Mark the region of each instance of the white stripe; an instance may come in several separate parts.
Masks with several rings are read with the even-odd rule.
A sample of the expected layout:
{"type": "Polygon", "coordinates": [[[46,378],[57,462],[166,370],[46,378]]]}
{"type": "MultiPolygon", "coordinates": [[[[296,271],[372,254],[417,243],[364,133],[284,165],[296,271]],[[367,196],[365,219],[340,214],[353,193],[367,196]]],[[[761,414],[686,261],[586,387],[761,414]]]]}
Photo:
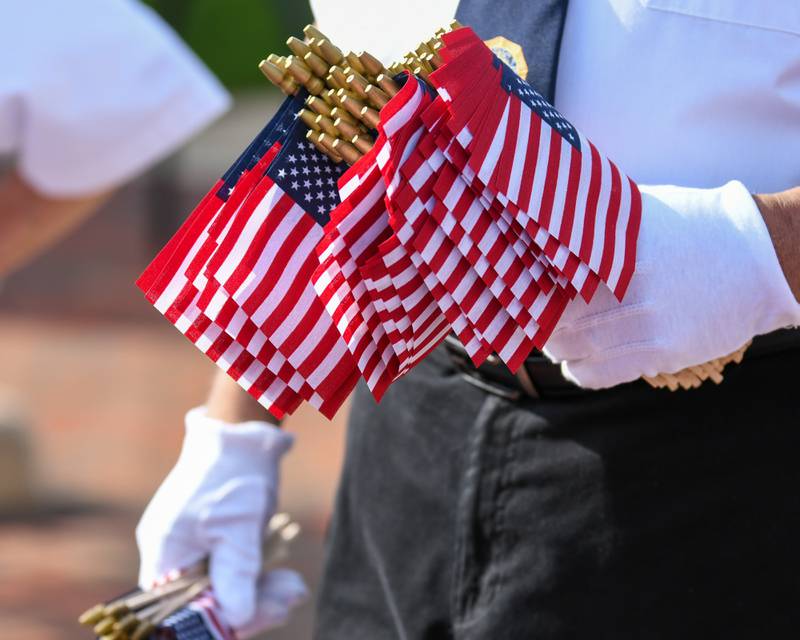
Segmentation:
{"type": "Polygon", "coordinates": [[[508,124],[511,97],[506,100],[504,111],[492,141],[478,173],[479,178],[483,184],[488,184],[498,162],[505,144],[506,132],[508,124]]]}
{"type": "Polygon", "coordinates": [[[528,140],[530,133],[530,123],[531,115],[529,109],[521,107],[518,132],[514,158],[511,171],[508,189],[508,199],[513,202],[517,203],[523,171],[527,160],[528,150],[528,140]]]}
{"type": "Polygon", "coordinates": [[[611,290],[615,291],[622,273],[626,251],[626,235],[630,219],[631,209],[631,187],[630,182],[626,176],[620,173],[621,183],[622,189],[621,194],[619,215],[616,223],[614,251],[612,266],[608,278],[608,285],[611,290]]]}
{"type": "MultiPolygon", "coordinates": [[[[266,320],[269,315],[279,308],[287,292],[298,277],[298,273],[312,251],[317,239],[314,235],[310,234],[303,238],[276,281],[267,283],[266,295],[260,300],[253,300],[260,303],[252,315],[253,321],[259,326],[266,320]]],[[[256,288],[264,279],[266,270],[254,270],[259,276],[253,280],[253,284],[242,298],[243,301],[250,301],[256,288]]],[[[313,286],[304,288],[309,291],[314,292],[313,286]]],[[[263,295],[263,291],[258,294],[263,295]]]]}
{"type": "Polygon", "coordinates": [[[571,151],[573,147],[562,139],[559,140],[561,149],[557,182],[556,184],[549,228],[551,234],[557,239],[561,240],[561,230],[568,187],[571,158],[571,151]]]}
{"type": "Polygon", "coordinates": [[[576,201],[576,205],[575,216],[571,236],[569,242],[569,246],[573,253],[579,256],[582,239],[584,224],[586,213],[592,169],[591,149],[588,140],[579,132],[579,141],[581,149],[581,160],[580,179],[576,201]]]}
{"type": "Polygon", "coordinates": [[[222,308],[229,298],[228,294],[221,286],[211,298],[205,310],[205,314],[213,321],[215,321],[221,312],[222,308]]]}
{"type": "Polygon", "coordinates": [[[243,346],[237,342],[232,342],[229,346],[223,353],[218,360],[219,366],[223,366],[227,369],[230,369],[234,362],[244,350],[243,346]]]}
{"type": "MultiPolygon", "coordinates": [[[[284,315],[283,320],[270,335],[270,339],[279,349],[293,334],[299,323],[304,319],[305,313],[311,306],[316,295],[312,287],[305,287],[299,298],[294,303],[290,311],[284,315]]],[[[261,313],[264,305],[253,315],[253,321],[260,326],[268,313],[261,313]]],[[[279,292],[275,297],[280,297],[278,304],[285,299],[287,289],[278,286],[273,292],[279,292]]],[[[322,337],[312,332],[308,337],[312,339],[322,337]]],[[[330,316],[321,313],[320,318],[327,319],[330,324],[330,316]]],[[[294,366],[295,362],[289,357],[290,361],[294,366]]],[[[274,310],[270,306],[269,311],[274,310]]]]}
{"type": "Polygon", "coordinates": [[[504,362],[508,363],[515,353],[526,336],[523,331],[517,329],[506,343],[498,354],[498,355],[504,362]]]}
{"type": "Polygon", "coordinates": [[[536,222],[539,220],[544,187],[548,171],[548,165],[551,131],[550,127],[543,122],[541,126],[541,132],[533,179],[533,183],[529,202],[525,203],[520,202],[519,207],[521,211],[536,222]]]}
{"type": "Polygon", "coordinates": [[[267,336],[261,330],[256,330],[247,345],[247,349],[251,354],[257,355],[261,350],[267,341],[267,336]]]}
{"type": "Polygon", "coordinates": [[[254,237],[263,222],[285,193],[277,185],[273,185],[254,209],[252,214],[245,225],[230,252],[218,269],[215,276],[220,282],[226,282],[240,263],[247,250],[252,243],[254,237]]]}
{"type": "MultiPolygon", "coordinates": [[[[390,118],[381,123],[387,136],[391,137],[410,120],[419,106],[423,98],[423,88],[417,83],[416,91],[410,100],[390,118]]],[[[417,81],[409,78],[408,82],[417,81]]]]}
{"type": "Polygon", "coordinates": [[[264,370],[266,366],[257,360],[252,362],[246,370],[242,374],[239,379],[240,385],[247,389],[252,386],[264,370]]]}
{"type": "Polygon", "coordinates": [[[201,233],[182,261],[176,272],[167,285],[154,304],[155,308],[160,312],[164,314],[175,301],[178,295],[184,287],[187,282],[185,275],[186,270],[199,251],[200,248],[208,237],[207,228],[206,226],[206,230],[201,233]]]}
{"type": "Polygon", "coordinates": [[[244,325],[248,319],[247,314],[240,308],[238,308],[231,318],[226,328],[226,332],[233,337],[236,338],[239,334],[244,325]]]}
{"type": "Polygon", "coordinates": [[[218,325],[214,324],[209,326],[203,334],[199,338],[195,344],[203,353],[207,352],[218,337],[222,333],[222,329],[218,325]]]}
{"type": "Polygon", "coordinates": [[[341,360],[347,351],[347,347],[343,340],[339,339],[334,345],[333,349],[327,354],[323,360],[309,376],[307,381],[313,389],[317,389],[324,383],[335,367],[341,360]]]}
{"type": "Polygon", "coordinates": [[[590,269],[596,273],[598,272],[603,253],[605,232],[606,217],[608,212],[611,189],[611,174],[610,165],[608,159],[601,156],[601,166],[602,170],[601,179],[601,187],[598,201],[591,254],[589,265],[590,269]]]}

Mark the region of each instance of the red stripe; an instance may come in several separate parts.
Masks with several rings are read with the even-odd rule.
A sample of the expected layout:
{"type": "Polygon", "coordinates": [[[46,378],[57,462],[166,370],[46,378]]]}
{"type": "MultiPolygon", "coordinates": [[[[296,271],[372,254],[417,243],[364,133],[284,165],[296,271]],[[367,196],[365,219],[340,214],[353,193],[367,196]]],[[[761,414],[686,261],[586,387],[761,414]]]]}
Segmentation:
{"type": "Polygon", "coordinates": [[[527,149],[527,155],[521,179],[520,191],[518,201],[519,208],[523,211],[529,211],[535,171],[537,170],[535,159],[538,157],[538,151],[541,134],[542,121],[535,113],[531,112],[531,116],[527,149]]]}
{"type": "Polygon", "coordinates": [[[581,153],[570,144],[570,165],[567,190],[564,206],[564,213],[559,236],[563,243],[569,246],[570,239],[572,232],[576,211],[577,196],[579,188],[581,175],[581,153]]]}
{"type": "Polygon", "coordinates": [[[616,289],[614,293],[620,301],[624,297],[635,269],[637,242],[641,219],[642,211],[642,202],[640,192],[635,182],[629,178],[631,192],[631,210],[628,225],[626,231],[626,237],[625,256],[621,276],[616,289]]]}
{"type": "Polygon", "coordinates": [[[591,258],[595,222],[597,213],[597,208],[600,190],[601,172],[601,159],[597,150],[593,144],[589,141],[591,157],[591,175],[584,221],[583,234],[579,255],[581,260],[588,265],[591,258]]]}
{"type": "MultiPolygon", "coordinates": [[[[615,229],[619,215],[621,196],[621,177],[618,169],[614,163],[609,161],[611,172],[611,187],[609,203],[605,223],[605,230],[603,251],[599,269],[599,276],[603,281],[607,281],[612,265],[615,251],[618,249],[615,245],[616,239],[615,229]]],[[[619,248],[621,251],[625,248],[619,248]]]]}
{"type": "Polygon", "coordinates": [[[538,221],[539,225],[545,229],[549,229],[556,189],[558,180],[561,151],[561,147],[564,139],[554,131],[551,131],[549,152],[547,169],[538,221]]]}
{"type": "Polygon", "coordinates": [[[513,166],[518,157],[517,144],[517,137],[519,129],[521,102],[517,97],[512,95],[510,101],[510,105],[507,129],[506,130],[504,143],[500,159],[490,183],[495,192],[504,194],[508,193],[510,178],[513,166]]]}
{"type": "MultiPolygon", "coordinates": [[[[248,277],[270,239],[274,236],[280,224],[288,215],[295,203],[291,198],[282,193],[269,211],[264,212],[262,222],[236,267],[224,284],[226,290],[232,294],[236,292],[248,277]]],[[[284,263],[276,258],[271,264],[265,277],[274,276],[275,270],[282,269],[284,263]]],[[[261,199],[254,198],[255,206],[259,206],[261,199]]],[[[244,215],[251,215],[255,207],[244,215]]],[[[286,250],[282,250],[281,255],[286,256],[286,250]]],[[[246,304],[244,309],[250,313],[246,304]]]]}

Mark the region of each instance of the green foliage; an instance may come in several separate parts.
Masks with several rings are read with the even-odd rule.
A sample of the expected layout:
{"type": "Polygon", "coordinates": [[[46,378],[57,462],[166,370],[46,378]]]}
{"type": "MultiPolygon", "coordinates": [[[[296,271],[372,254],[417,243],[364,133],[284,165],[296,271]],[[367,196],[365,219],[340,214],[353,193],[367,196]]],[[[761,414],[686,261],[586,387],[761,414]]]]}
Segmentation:
{"type": "Polygon", "coordinates": [[[256,66],[270,52],[284,53],[286,40],[290,35],[299,35],[303,26],[313,20],[306,2],[271,0],[150,0],[146,3],[153,7],[186,41],[228,88],[237,89],[251,86],[264,87],[264,79],[256,66]]]}

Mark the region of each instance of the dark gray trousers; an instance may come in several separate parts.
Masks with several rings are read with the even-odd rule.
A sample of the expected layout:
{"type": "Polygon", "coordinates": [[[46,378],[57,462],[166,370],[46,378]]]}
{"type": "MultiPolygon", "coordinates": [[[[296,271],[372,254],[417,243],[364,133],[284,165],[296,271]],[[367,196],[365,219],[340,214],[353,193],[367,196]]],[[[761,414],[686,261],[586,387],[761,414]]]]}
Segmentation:
{"type": "Polygon", "coordinates": [[[346,461],[329,536],[327,562],[319,599],[316,634],[318,640],[525,639],[598,639],[773,638],[794,637],[800,624],[800,463],[800,348],[745,357],[743,365],[730,368],[721,387],[708,382],[699,390],[673,393],[637,383],[571,398],[513,403],[479,390],[462,380],[441,349],[389,391],[379,407],[362,387],[357,393],[348,434],[346,461]]]}

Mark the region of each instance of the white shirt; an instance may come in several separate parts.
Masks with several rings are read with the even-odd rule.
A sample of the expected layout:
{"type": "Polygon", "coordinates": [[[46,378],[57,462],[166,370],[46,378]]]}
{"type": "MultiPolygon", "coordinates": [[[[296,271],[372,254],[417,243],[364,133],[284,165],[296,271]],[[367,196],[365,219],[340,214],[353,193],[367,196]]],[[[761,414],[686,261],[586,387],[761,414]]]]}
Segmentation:
{"type": "Polygon", "coordinates": [[[45,195],[67,197],[102,191],[125,181],[171,151],[228,108],[229,95],[181,40],[149,8],[129,0],[30,0],[26,2],[4,2],[0,33],[3,71],[0,75],[0,152],[17,155],[17,168],[26,180],[45,195]]]}
{"type": "MultiPolygon", "coordinates": [[[[737,178],[753,192],[779,191],[800,183],[800,1],[788,0],[570,0],[560,54],[555,106],[625,171],[642,184],[676,184],[684,186],[715,187],[737,178]]],[[[458,2],[454,0],[404,0],[401,9],[395,1],[311,0],[319,28],[344,48],[366,49],[389,63],[453,19],[458,2]]],[[[530,61],[537,52],[525,51],[530,61]]]]}

